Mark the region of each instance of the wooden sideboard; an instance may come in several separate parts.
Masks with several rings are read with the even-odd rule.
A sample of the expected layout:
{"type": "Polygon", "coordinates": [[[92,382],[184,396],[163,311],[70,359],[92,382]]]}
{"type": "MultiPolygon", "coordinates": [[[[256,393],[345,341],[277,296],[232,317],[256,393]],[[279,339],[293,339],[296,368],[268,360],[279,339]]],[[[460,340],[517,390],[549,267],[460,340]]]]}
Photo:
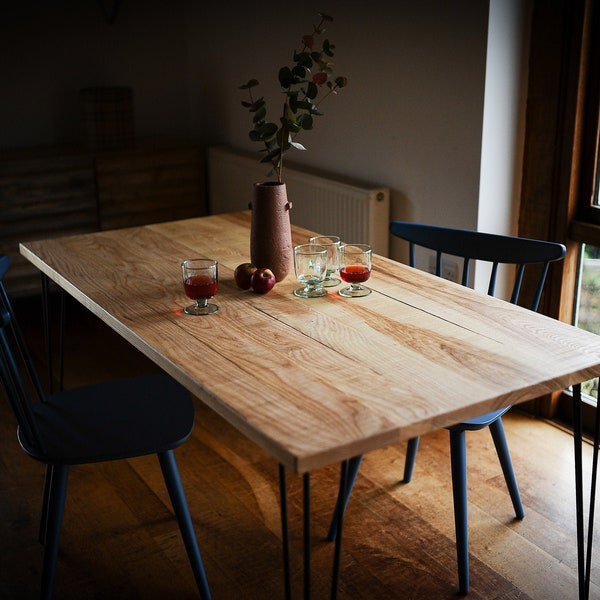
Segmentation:
{"type": "Polygon", "coordinates": [[[62,146],[0,151],[0,252],[10,256],[12,265],[5,281],[10,295],[28,295],[39,292],[39,272],[19,255],[18,242],[110,229],[120,228],[176,219],[205,215],[207,211],[204,156],[201,148],[194,144],[163,141],[141,141],[133,147],[115,150],[90,151],[83,148],[62,146]]]}

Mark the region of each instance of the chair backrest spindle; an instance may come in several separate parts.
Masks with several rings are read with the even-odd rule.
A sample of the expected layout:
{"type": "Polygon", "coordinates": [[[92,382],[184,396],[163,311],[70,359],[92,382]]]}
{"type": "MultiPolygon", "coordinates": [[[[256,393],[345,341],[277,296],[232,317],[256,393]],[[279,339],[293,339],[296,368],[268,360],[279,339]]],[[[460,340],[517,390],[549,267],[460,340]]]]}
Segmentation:
{"type": "Polygon", "coordinates": [[[463,266],[462,285],[467,286],[469,281],[471,261],[469,257],[464,257],[463,266]]]}
{"type": "Polygon", "coordinates": [[[0,255],[0,307],[4,307],[11,317],[10,322],[10,327],[13,335],[16,341],[16,345],[25,365],[29,379],[34,387],[38,399],[42,401],[45,396],[40,380],[27,347],[25,340],[19,325],[16,319],[15,314],[4,285],[4,277],[10,265],[10,260],[8,255],[0,255]]]}
{"type": "Polygon", "coordinates": [[[45,453],[45,445],[37,425],[33,411],[33,404],[11,347],[7,333],[8,328],[11,324],[12,316],[3,306],[0,310],[0,380],[5,389],[10,404],[22,433],[30,444],[38,448],[40,452],[45,453]]]}
{"type": "Polygon", "coordinates": [[[523,285],[525,270],[528,265],[541,265],[541,272],[537,279],[533,299],[529,308],[535,311],[538,309],[550,262],[562,259],[566,252],[565,246],[559,243],[495,234],[399,221],[393,221],[390,225],[390,233],[409,242],[409,265],[416,268],[416,247],[418,246],[435,251],[435,274],[443,277],[443,259],[446,255],[463,258],[463,263],[461,283],[465,286],[469,285],[470,266],[473,261],[482,261],[491,263],[491,272],[488,284],[488,294],[494,296],[499,266],[503,264],[515,265],[516,271],[510,302],[517,304],[523,285]]]}

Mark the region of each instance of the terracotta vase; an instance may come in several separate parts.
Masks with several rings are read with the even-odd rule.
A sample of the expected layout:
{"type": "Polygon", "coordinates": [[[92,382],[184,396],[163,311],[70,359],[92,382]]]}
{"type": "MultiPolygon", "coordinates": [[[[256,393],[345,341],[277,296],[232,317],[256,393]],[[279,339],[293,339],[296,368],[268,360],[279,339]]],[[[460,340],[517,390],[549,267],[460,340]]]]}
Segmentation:
{"type": "Polygon", "coordinates": [[[266,267],[272,270],[278,282],[283,280],[290,271],[293,265],[293,251],[289,211],[292,205],[287,198],[286,184],[276,182],[254,183],[254,195],[253,200],[250,204],[251,212],[251,229],[250,254],[252,263],[259,268],[266,267]]]}

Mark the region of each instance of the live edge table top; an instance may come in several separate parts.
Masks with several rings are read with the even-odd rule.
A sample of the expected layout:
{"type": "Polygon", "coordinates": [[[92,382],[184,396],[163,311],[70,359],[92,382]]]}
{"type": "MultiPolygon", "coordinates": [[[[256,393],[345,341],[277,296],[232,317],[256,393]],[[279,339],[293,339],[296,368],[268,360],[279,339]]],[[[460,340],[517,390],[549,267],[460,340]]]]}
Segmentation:
{"type": "MultiPolygon", "coordinates": [[[[265,296],[236,288],[232,273],[237,265],[249,260],[250,213],[240,212],[21,244],[21,253],[41,271],[287,468],[302,473],[508,405],[517,404],[600,375],[600,337],[377,255],[373,257],[373,273],[367,284],[374,292],[365,298],[343,299],[333,287],[325,298],[301,299],[292,294],[299,285],[292,273],[265,296]],[[186,316],[181,309],[190,302],[183,293],[180,262],[201,255],[219,260],[219,292],[215,299],[221,310],[212,316],[186,316]]],[[[293,244],[305,243],[311,232],[293,226],[293,244]]]]}

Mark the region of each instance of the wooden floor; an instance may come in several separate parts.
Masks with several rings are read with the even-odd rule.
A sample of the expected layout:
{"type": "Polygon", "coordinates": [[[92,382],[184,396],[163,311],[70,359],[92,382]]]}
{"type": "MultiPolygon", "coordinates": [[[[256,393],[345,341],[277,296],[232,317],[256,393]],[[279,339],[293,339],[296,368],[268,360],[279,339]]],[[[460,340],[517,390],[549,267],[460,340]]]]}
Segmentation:
{"type": "MultiPolygon", "coordinates": [[[[468,434],[471,553],[471,599],[575,599],[577,594],[572,436],[556,427],[514,411],[504,420],[526,511],[526,519],[516,522],[488,432],[468,434]]],[[[156,459],[151,458],[72,468],[56,578],[55,599],[184,599],[198,596],[156,459]]],[[[366,456],[346,515],[339,599],[443,599],[456,597],[456,570],[447,432],[442,431],[423,437],[413,480],[408,486],[398,483],[404,465],[404,443],[366,456]]],[[[274,599],[283,597],[277,467],[273,460],[198,402],[195,434],[176,452],[214,599],[274,599]]],[[[44,468],[23,454],[16,441],[14,420],[0,397],[0,598],[8,600],[36,598],[43,550],[36,540],[44,468]]],[[[71,325],[67,333],[67,386],[150,370],[154,367],[82,309],[71,307],[71,325]]],[[[313,598],[328,598],[333,547],[323,541],[337,489],[337,468],[327,468],[312,474],[313,564],[313,598]]],[[[301,479],[289,477],[294,589],[295,597],[302,597],[301,479]]],[[[19,303],[21,319],[34,339],[39,339],[39,304],[19,303]]],[[[600,598],[600,559],[595,557],[591,598],[600,598]]]]}

